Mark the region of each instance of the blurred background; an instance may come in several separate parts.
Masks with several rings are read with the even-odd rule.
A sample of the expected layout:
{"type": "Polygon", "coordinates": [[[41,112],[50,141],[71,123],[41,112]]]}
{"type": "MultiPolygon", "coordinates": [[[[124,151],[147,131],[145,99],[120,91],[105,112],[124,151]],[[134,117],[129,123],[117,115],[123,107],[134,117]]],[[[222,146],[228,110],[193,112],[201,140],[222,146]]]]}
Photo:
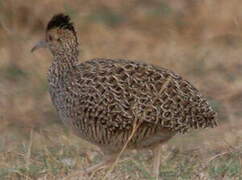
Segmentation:
{"type": "MultiPolygon", "coordinates": [[[[46,24],[54,14],[62,12],[70,15],[78,33],[80,45],[80,62],[96,57],[111,58],[125,58],[144,61],[173,70],[194,84],[208,99],[218,114],[219,128],[202,130],[178,136],[169,142],[164,151],[164,162],[161,169],[161,176],[165,179],[242,179],[242,172],[242,79],[242,1],[238,0],[118,0],[78,0],[68,1],[60,0],[24,1],[16,0],[0,1],[0,179],[60,179],[77,170],[99,161],[101,156],[97,148],[77,138],[62,125],[50,101],[47,80],[47,71],[52,59],[51,53],[43,49],[30,54],[30,50],[36,42],[44,38],[46,24]]],[[[113,179],[150,179],[147,169],[149,165],[149,152],[139,156],[135,155],[127,162],[122,163],[113,171],[113,179]]],[[[102,173],[92,178],[101,177],[102,173]]]]}

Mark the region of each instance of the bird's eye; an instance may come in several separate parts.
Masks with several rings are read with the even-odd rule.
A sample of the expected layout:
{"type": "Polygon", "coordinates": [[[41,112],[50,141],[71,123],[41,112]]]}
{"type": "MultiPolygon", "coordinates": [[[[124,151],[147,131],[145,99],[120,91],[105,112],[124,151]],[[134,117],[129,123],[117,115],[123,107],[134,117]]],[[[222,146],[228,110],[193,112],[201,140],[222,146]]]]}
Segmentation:
{"type": "Polygon", "coordinates": [[[53,38],[50,34],[48,37],[49,42],[50,41],[54,40],[53,39],[53,38]]]}

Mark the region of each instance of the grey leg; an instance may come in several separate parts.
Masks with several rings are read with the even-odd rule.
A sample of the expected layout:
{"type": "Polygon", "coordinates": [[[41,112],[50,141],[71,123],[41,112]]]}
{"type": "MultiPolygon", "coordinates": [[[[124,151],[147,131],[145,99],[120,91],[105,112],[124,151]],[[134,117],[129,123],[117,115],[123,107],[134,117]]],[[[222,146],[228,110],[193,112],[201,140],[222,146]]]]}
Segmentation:
{"type": "Polygon", "coordinates": [[[153,150],[153,162],[152,173],[156,180],[159,180],[160,164],[161,160],[161,156],[162,144],[157,144],[157,145],[153,147],[152,152],[153,150]]]}
{"type": "Polygon", "coordinates": [[[91,174],[96,172],[97,171],[102,170],[100,169],[104,169],[108,167],[115,161],[116,155],[107,155],[103,158],[105,159],[101,162],[86,169],[85,168],[85,173],[87,174],[91,174]]]}

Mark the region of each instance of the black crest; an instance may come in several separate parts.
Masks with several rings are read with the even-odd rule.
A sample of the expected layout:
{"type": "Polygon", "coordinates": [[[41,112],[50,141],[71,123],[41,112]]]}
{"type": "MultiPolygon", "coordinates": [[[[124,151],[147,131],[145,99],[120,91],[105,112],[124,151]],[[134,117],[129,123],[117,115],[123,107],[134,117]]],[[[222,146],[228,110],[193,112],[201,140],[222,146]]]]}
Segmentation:
{"type": "Polygon", "coordinates": [[[74,26],[73,28],[73,24],[70,20],[70,17],[67,15],[62,14],[58,14],[54,16],[53,17],[49,22],[47,26],[47,30],[53,29],[54,28],[58,28],[71,30],[74,34],[75,33],[74,26]]]}

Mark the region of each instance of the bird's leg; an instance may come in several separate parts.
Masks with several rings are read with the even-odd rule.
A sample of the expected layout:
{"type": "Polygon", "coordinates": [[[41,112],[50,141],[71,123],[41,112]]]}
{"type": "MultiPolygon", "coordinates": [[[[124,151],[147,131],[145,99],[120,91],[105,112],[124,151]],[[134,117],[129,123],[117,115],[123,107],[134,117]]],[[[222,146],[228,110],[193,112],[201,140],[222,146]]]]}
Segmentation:
{"type": "Polygon", "coordinates": [[[95,173],[95,172],[100,170],[103,169],[107,168],[112,165],[112,164],[115,160],[116,156],[114,155],[106,155],[103,160],[102,162],[101,160],[101,162],[86,169],[85,168],[85,172],[86,174],[90,174],[95,173]]]}
{"type": "Polygon", "coordinates": [[[162,144],[158,144],[154,146],[152,150],[153,152],[153,162],[152,173],[156,180],[159,180],[159,174],[160,166],[161,156],[162,144]]]}
{"type": "Polygon", "coordinates": [[[70,177],[77,177],[77,176],[81,178],[82,177],[86,179],[88,177],[84,177],[87,176],[94,175],[94,173],[102,169],[107,168],[112,165],[112,164],[115,160],[116,157],[115,154],[111,154],[113,155],[106,155],[103,160],[103,161],[86,169],[84,169],[84,170],[80,172],[80,171],[73,173],[64,178],[63,180],[67,180],[72,178],[70,177]]]}

